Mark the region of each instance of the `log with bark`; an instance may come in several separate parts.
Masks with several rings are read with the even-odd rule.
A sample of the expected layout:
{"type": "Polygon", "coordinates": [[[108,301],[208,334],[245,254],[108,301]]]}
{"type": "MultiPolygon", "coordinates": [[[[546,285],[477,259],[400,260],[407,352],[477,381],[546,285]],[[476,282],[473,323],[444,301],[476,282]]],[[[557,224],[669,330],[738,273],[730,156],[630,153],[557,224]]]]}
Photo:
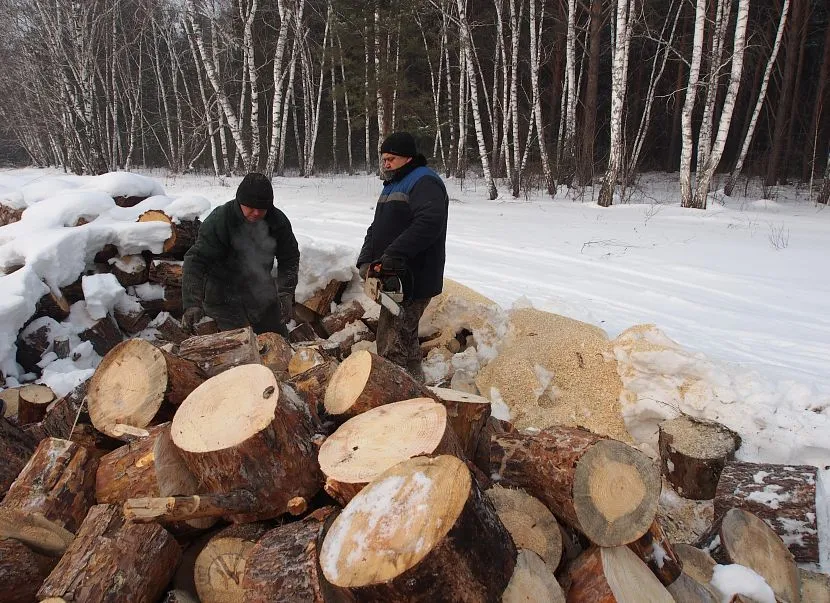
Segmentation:
{"type": "Polygon", "coordinates": [[[141,254],[131,255],[115,257],[108,260],[110,267],[110,271],[116,278],[123,287],[135,286],[147,282],[149,273],[149,267],[145,259],[141,254]]]}
{"type": "Polygon", "coordinates": [[[130,306],[116,306],[113,312],[114,318],[120,330],[127,334],[135,334],[145,329],[151,321],[151,315],[137,302],[130,306]]]}
{"type": "Polygon", "coordinates": [[[378,355],[362,350],[352,354],[342,362],[333,376],[327,388],[324,402],[327,413],[343,421],[374,408],[393,402],[421,397],[435,397],[428,389],[420,384],[403,369],[378,355]]]}
{"type": "Polygon", "coordinates": [[[168,353],[141,339],[131,339],[120,344],[103,359],[91,379],[87,398],[90,417],[94,426],[101,432],[119,439],[132,432],[129,428],[143,429],[152,424],[166,420],[172,412],[172,407],[180,404],[206,377],[195,363],[168,353]]]}
{"type": "Polygon", "coordinates": [[[7,603],[30,603],[37,600],[36,594],[41,585],[57,563],[57,558],[37,553],[21,542],[15,539],[0,539],[0,601],[7,603]]]}
{"type": "Polygon", "coordinates": [[[323,404],[326,389],[340,362],[330,359],[288,379],[286,383],[291,386],[306,403],[315,420],[320,422],[321,416],[325,411],[323,404]]]}
{"type": "Polygon", "coordinates": [[[0,204],[0,226],[4,226],[12,223],[17,222],[21,219],[24,208],[15,208],[4,204],[0,204]]]}
{"type": "Polygon", "coordinates": [[[215,334],[190,337],[180,344],[179,356],[196,363],[208,377],[212,377],[233,367],[249,364],[260,364],[261,360],[256,336],[250,327],[220,332],[215,334]]]}
{"type": "Polygon", "coordinates": [[[431,398],[417,398],[382,406],[363,413],[342,424],[320,447],[319,458],[320,468],[326,479],[324,489],[332,498],[345,505],[372,480],[394,465],[410,458],[423,455],[431,456],[446,454],[463,457],[461,447],[449,421],[446,409],[431,398]]]}
{"type": "Polygon", "coordinates": [[[782,465],[733,462],[727,464],[722,473],[715,496],[714,505],[715,519],[721,517],[732,508],[745,509],[765,521],[784,541],[798,562],[819,563],[819,546],[816,513],[816,490],[817,468],[809,465],[782,465]]]}
{"type": "Polygon", "coordinates": [[[475,465],[486,475],[492,475],[490,461],[490,451],[492,438],[498,434],[515,433],[516,429],[510,422],[501,420],[496,418],[491,415],[487,419],[479,434],[474,455],[472,459],[475,465]]]}
{"type": "Polygon", "coordinates": [[[307,371],[316,366],[323,364],[327,360],[327,356],[318,347],[312,346],[300,346],[295,351],[288,364],[287,369],[289,377],[294,377],[307,371]]]}
{"type": "Polygon", "coordinates": [[[726,462],[734,457],[734,453],[740,445],[740,438],[736,433],[717,423],[696,419],[684,415],[678,418],[662,422],[659,426],[659,446],[662,473],[680,495],[686,498],[698,500],[708,500],[714,497],[720,475],[726,462]]]}
{"type": "Polygon", "coordinates": [[[159,314],[154,321],[154,328],[158,331],[161,338],[165,341],[179,345],[189,337],[185,331],[180,322],[168,313],[163,314],[159,314]]]}
{"type": "Polygon", "coordinates": [[[540,556],[531,550],[520,548],[513,575],[501,599],[503,603],[526,603],[534,601],[544,601],[548,603],[565,603],[565,596],[550,567],[544,562],[540,556]]]}
{"type": "Polygon", "coordinates": [[[140,196],[119,195],[112,198],[117,206],[126,208],[133,207],[146,199],[148,197],[140,196]]]}
{"type": "Polygon", "coordinates": [[[500,434],[492,438],[490,463],[495,481],[503,485],[522,488],[540,500],[562,521],[581,532],[596,544],[606,547],[627,544],[641,537],[650,527],[656,514],[661,485],[659,472],[650,459],[639,451],[618,441],[607,439],[582,429],[561,426],[549,428],[536,433],[500,434]]]}
{"type": "Polygon", "coordinates": [[[656,518],[646,533],[641,537],[628,545],[651,570],[664,586],[670,586],[679,578],[682,571],[682,564],[678,556],[674,553],[673,548],[658,520],[656,518]]]}
{"type": "Polygon", "coordinates": [[[72,533],[53,522],[46,519],[40,514],[0,506],[0,541],[7,539],[15,539],[25,544],[32,550],[40,554],[59,558],[73,542],[74,538],[72,533]]]}
{"type": "Polygon", "coordinates": [[[108,315],[97,321],[90,327],[79,333],[79,338],[84,341],[89,341],[92,345],[95,352],[104,357],[123,340],[123,336],[118,327],[116,322],[112,316],[108,315]]]}
{"type": "Polygon", "coordinates": [[[308,299],[300,303],[320,317],[330,314],[332,302],[335,301],[345,288],[346,283],[335,280],[331,280],[323,289],[317,291],[308,299]]]}
{"type": "Polygon", "coordinates": [[[37,446],[37,440],[4,418],[0,416],[0,460],[0,496],[3,496],[34,453],[37,446]]]}
{"type": "Polygon", "coordinates": [[[153,299],[140,299],[139,302],[144,309],[151,315],[155,317],[161,312],[167,312],[176,317],[181,317],[183,312],[181,287],[177,287],[170,285],[164,287],[163,294],[161,297],[153,299]]]}
{"type": "Polygon", "coordinates": [[[157,259],[153,259],[150,264],[149,269],[148,278],[150,282],[162,285],[166,287],[170,286],[178,288],[182,287],[183,262],[179,261],[157,259]]]}
{"type": "Polygon", "coordinates": [[[17,419],[19,425],[27,425],[33,423],[39,422],[46,416],[49,405],[55,400],[55,394],[48,386],[39,384],[30,384],[19,389],[19,397],[17,419]]]}
{"type": "Polygon", "coordinates": [[[39,322],[28,325],[18,336],[17,341],[16,361],[28,372],[39,374],[41,369],[38,364],[51,345],[51,337],[56,324],[48,319],[38,319],[39,322]]]}
{"type": "Polygon", "coordinates": [[[287,338],[292,343],[297,343],[312,342],[318,339],[317,333],[309,322],[301,322],[289,331],[287,338]]]}
{"type": "Polygon", "coordinates": [[[94,456],[99,459],[103,456],[122,446],[124,442],[111,437],[96,430],[92,425],[85,423],[78,423],[71,432],[69,439],[74,442],[84,447],[94,456]]]}
{"type": "Polygon", "coordinates": [[[208,316],[205,316],[194,325],[194,335],[212,335],[218,333],[219,329],[218,325],[214,319],[208,316]]]}
{"type": "Polygon", "coordinates": [[[61,359],[68,358],[70,353],[70,341],[68,336],[64,335],[58,335],[53,340],[53,350],[58,358],[61,359]]]}
{"type": "Polygon", "coordinates": [[[3,407],[3,411],[0,415],[0,418],[4,417],[14,419],[16,422],[19,404],[19,394],[21,387],[12,387],[0,391],[0,403],[3,407]]]}
{"type": "Polygon", "coordinates": [[[274,525],[264,522],[228,526],[212,536],[196,558],[194,566],[194,580],[199,599],[202,603],[224,603],[230,601],[241,601],[245,590],[242,583],[251,552],[257,542],[274,525]]]}
{"type": "Polygon", "coordinates": [[[600,602],[604,603],[646,601],[653,603],[674,603],[672,596],[637,555],[626,546],[602,547],[593,546],[577,558],[568,569],[568,576],[570,583],[567,598],[567,602],[600,602]]]}
{"type": "Polygon", "coordinates": [[[286,339],[277,333],[267,332],[256,336],[258,348],[262,364],[271,369],[278,381],[282,381],[288,378],[288,367],[294,353],[293,349],[286,339]]]}
{"type": "Polygon", "coordinates": [[[174,572],[181,555],[180,549],[174,538],[162,527],[154,524],[144,525],[132,523],[125,520],[118,507],[110,505],[96,505],[90,511],[71,545],[38,591],[39,600],[53,597],[69,601],[129,601],[133,603],[156,603],[162,595],[174,572]]]}
{"type": "Polygon", "coordinates": [[[68,440],[53,438],[47,438],[40,443],[34,454],[10,487],[2,503],[2,507],[40,515],[71,532],[77,531],[91,506],[95,503],[95,472],[99,461],[83,447],[68,440]]]}
{"type": "Polygon", "coordinates": [[[169,224],[171,228],[171,236],[164,242],[162,256],[182,260],[187,250],[195,243],[201,223],[198,219],[192,220],[180,220],[176,221],[162,211],[156,210],[150,210],[141,214],[138,219],[138,222],[156,221],[165,222],[169,224]]]}
{"type": "Polygon", "coordinates": [[[720,601],[719,595],[710,585],[716,563],[707,552],[685,543],[678,543],[673,545],[673,549],[676,556],[681,562],[682,570],[681,574],[678,578],[668,589],[678,603],[695,603],[702,601],[706,603],[715,603],[720,601]]]}
{"type": "Polygon", "coordinates": [[[73,428],[80,422],[88,422],[89,418],[85,410],[85,402],[90,380],[87,379],[60,398],[47,410],[46,417],[42,420],[41,424],[48,436],[57,438],[70,439],[73,428]]]}
{"type": "Polygon", "coordinates": [[[365,310],[358,300],[352,300],[352,301],[339,307],[336,311],[320,319],[320,324],[327,338],[345,329],[348,324],[361,319],[365,313],[365,310]]]}
{"type": "Polygon", "coordinates": [[[393,466],[353,498],[331,525],[321,548],[320,562],[325,578],[335,586],[349,590],[360,600],[381,601],[498,601],[514,573],[517,552],[508,532],[499,519],[494,508],[477,486],[464,462],[452,456],[445,455],[436,457],[417,457],[393,466]]]}
{"type": "Polygon", "coordinates": [[[490,401],[481,396],[446,388],[430,387],[431,391],[446,408],[452,425],[462,444],[466,457],[470,459],[474,458],[482,430],[490,417],[491,407],[490,401]]]}
{"type": "Polygon", "coordinates": [[[38,300],[36,308],[36,316],[48,316],[59,322],[66,320],[69,316],[70,312],[70,303],[58,289],[57,292],[51,290],[45,294],[38,300]]]}

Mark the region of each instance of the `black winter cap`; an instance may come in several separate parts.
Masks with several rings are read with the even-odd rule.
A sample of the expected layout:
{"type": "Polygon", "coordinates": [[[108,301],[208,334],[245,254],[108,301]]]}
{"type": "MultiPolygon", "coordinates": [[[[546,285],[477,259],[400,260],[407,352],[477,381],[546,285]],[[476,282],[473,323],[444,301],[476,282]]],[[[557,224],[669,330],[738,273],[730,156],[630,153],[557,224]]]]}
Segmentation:
{"type": "Polygon", "coordinates": [[[418,154],[417,147],[414,137],[408,132],[394,132],[387,137],[383,142],[380,149],[381,153],[387,153],[403,157],[414,157],[418,154]]]}
{"type": "Polygon", "coordinates": [[[241,205],[257,209],[267,209],[273,206],[273,191],[271,183],[265,175],[260,173],[249,173],[243,179],[237,190],[236,199],[241,205]]]}

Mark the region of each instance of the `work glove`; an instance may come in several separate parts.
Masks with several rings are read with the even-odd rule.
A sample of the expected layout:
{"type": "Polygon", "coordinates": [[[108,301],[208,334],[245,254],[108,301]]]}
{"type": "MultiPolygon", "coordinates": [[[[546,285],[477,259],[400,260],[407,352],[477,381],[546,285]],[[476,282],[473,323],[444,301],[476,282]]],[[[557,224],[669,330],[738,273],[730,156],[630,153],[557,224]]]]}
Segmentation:
{"type": "Polygon", "coordinates": [[[286,324],[294,319],[294,291],[287,291],[285,292],[279,292],[278,298],[281,318],[282,322],[286,324]]]}
{"type": "Polygon", "coordinates": [[[194,306],[185,310],[182,317],[182,326],[185,332],[189,334],[193,334],[195,330],[195,326],[205,315],[201,307],[194,306]]]}
{"type": "Polygon", "coordinates": [[[406,263],[404,259],[400,257],[383,254],[381,258],[381,268],[383,273],[398,275],[400,275],[404,273],[406,269],[406,263]]]}

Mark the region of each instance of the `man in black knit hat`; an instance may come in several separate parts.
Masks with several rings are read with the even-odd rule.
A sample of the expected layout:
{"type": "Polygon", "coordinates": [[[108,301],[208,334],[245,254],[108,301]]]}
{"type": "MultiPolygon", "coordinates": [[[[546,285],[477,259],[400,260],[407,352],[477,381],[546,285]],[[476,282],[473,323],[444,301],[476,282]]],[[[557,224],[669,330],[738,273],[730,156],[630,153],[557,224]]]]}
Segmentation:
{"type": "Polygon", "coordinates": [[[425,157],[419,153],[413,136],[407,132],[397,132],[389,135],[381,145],[381,174],[384,186],[376,206],[374,220],[368,229],[357,263],[362,278],[366,278],[370,266],[380,263],[383,274],[399,276],[403,286],[404,298],[399,316],[395,316],[385,307],[381,307],[376,339],[378,354],[407,369],[419,382],[424,380],[418,336],[418,323],[431,298],[442,292],[448,212],[448,198],[445,186],[439,175],[427,167],[425,157]]]}
{"type": "Polygon", "coordinates": [[[186,254],[183,267],[182,296],[184,311],[182,323],[186,331],[193,333],[194,325],[206,315],[214,319],[221,331],[250,326],[258,333],[273,331],[287,336],[286,322],[291,319],[294,293],[298,279],[300,253],[290,222],[286,215],[274,206],[272,185],[265,175],[256,173],[246,175],[237,190],[236,197],[212,211],[200,228],[196,242],[186,254]],[[271,276],[275,258],[278,268],[276,280],[271,276]]]}

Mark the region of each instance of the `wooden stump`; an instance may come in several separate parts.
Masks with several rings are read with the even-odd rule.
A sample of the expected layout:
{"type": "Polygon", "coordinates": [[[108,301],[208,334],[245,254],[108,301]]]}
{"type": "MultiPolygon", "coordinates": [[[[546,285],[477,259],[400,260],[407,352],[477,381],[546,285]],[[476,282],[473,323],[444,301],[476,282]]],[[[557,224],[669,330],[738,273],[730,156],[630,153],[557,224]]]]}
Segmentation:
{"type": "Polygon", "coordinates": [[[90,417],[95,428],[111,437],[122,438],[125,432],[123,426],[142,429],[152,424],[156,417],[164,414],[163,404],[178,405],[204,380],[203,373],[194,363],[163,351],[144,340],[132,339],[120,344],[102,360],[91,380],[87,398],[90,417]]]}
{"type": "Polygon", "coordinates": [[[462,444],[466,457],[471,459],[475,457],[476,450],[481,432],[490,416],[491,406],[490,401],[481,396],[446,388],[430,387],[431,391],[446,408],[452,425],[462,444]]]}
{"type": "Polygon", "coordinates": [[[503,603],[525,603],[532,602],[565,603],[565,596],[550,567],[534,551],[527,549],[520,549],[513,575],[504,592],[502,598],[503,603]]]}
{"type": "Polygon", "coordinates": [[[10,423],[4,418],[0,417],[0,460],[0,496],[4,495],[34,453],[37,446],[37,441],[18,427],[10,423]]]}
{"type": "Polygon", "coordinates": [[[331,313],[331,304],[342,292],[347,284],[336,280],[332,280],[322,289],[314,293],[311,298],[300,303],[320,317],[326,316],[331,313]]]}
{"type": "Polygon", "coordinates": [[[381,357],[365,350],[361,350],[352,354],[342,362],[333,376],[326,391],[324,403],[327,412],[331,415],[336,415],[339,420],[346,420],[368,410],[393,402],[420,397],[434,397],[430,391],[412,378],[404,369],[381,357]]]}
{"type": "Polygon", "coordinates": [[[558,568],[562,553],[562,538],[558,523],[553,515],[540,501],[521,490],[509,489],[497,485],[485,492],[487,496],[493,504],[500,519],[509,532],[517,548],[531,551],[540,557],[552,573],[558,568]]]}
{"type": "Polygon", "coordinates": [[[140,215],[137,222],[158,221],[165,222],[169,224],[171,228],[171,236],[164,242],[162,256],[175,258],[181,260],[188,249],[195,243],[201,223],[198,219],[192,220],[181,220],[176,222],[162,211],[156,210],[149,210],[140,215]]]}
{"type": "Polygon", "coordinates": [[[351,501],[333,523],[321,547],[320,561],[325,578],[334,585],[351,591],[360,601],[498,601],[514,573],[517,551],[506,529],[500,521],[493,507],[476,485],[464,463],[455,457],[445,455],[433,458],[419,457],[397,464],[382,474],[351,501]]]}
{"type": "Polygon", "coordinates": [[[358,300],[354,300],[342,306],[332,313],[319,319],[321,326],[328,338],[338,332],[342,331],[348,324],[361,319],[366,312],[358,300]]]}
{"type": "Polygon", "coordinates": [[[261,522],[229,526],[211,537],[196,559],[194,567],[194,577],[196,589],[201,603],[223,603],[231,601],[242,601],[244,589],[242,582],[246,572],[248,559],[255,544],[272,526],[261,522]]]}
{"type": "Polygon", "coordinates": [[[41,442],[32,457],[11,486],[2,503],[3,507],[29,513],[39,513],[47,519],[72,532],[77,531],[89,509],[95,502],[94,492],[95,472],[98,462],[85,448],[67,440],[48,438],[41,442]]]}
{"type": "Polygon", "coordinates": [[[306,403],[315,421],[320,422],[320,416],[324,412],[323,401],[326,389],[339,364],[336,360],[330,359],[288,379],[286,383],[291,386],[306,403]]]}
{"type": "Polygon", "coordinates": [[[286,512],[290,500],[299,496],[309,501],[319,490],[321,480],[316,448],[313,444],[314,424],[309,410],[290,387],[278,383],[269,369],[259,363],[232,368],[208,380],[193,392],[177,411],[171,428],[173,440],[189,468],[208,492],[222,494],[241,490],[249,492],[257,501],[258,509],[236,520],[245,521],[274,517],[286,512]]]}
{"type": "Polygon", "coordinates": [[[21,542],[11,539],[0,539],[0,601],[7,603],[30,603],[37,600],[36,593],[43,582],[57,563],[58,559],[37,553],[21,542]]]}
{"type": "Polygon", "coordinates": [[[114,319],[109,314],[107,316],[99,320],[92,326],[79,333],[79,338],[84,341],[89,341],[92,345],[94,350],[101,356],[105,356],[122,341],[123,337],[114,319]]]}
{"type": "Polygon", "coordinates": [[[240,329],[220,332],[215,334],[191,337],[182,342],[179,349],[179,356],[195,362],[209,378],[233,367],[248,364],[260,364],[261,360],[258,350],[256,335],[250,327],[240,329]]]}
{"type": "Polygon", "coordinates": [[[160,284],[166,287],[169,286],[181,288],[182,284],[183,266],[183,262],[179,261],[153,259],[149,267],[149,271],[148,278],[150,282],[160,284]]]}
{"type": "Polygon", "coordinates": [[[110,505],[97,505],[92,508],[71,545],[39,590],[37,595],[41,600],[54,597],[69,601],[128,601],[132,603],[157,603],[174,572],[181,554],[178,544],[166,530],[155,524],[141,525],[125,521],[118,508],[110,505]]]}
{"type": "Polygon", "coordinates": [[[664,586],[669,586],[679,578],[682,571],[682,563],[674,552],[673,548],[659,522],[656,518],[646,533],[637,540],[627,545],[651,570],[664,586]]]}
{"type": "Polygon", "coordinates": [[[599,602],[603,603],[645,601],[656,603],[673,603],[673,598],[665,588],[642,561],[627,546],[591,547],[573,562],[567,571],[571,584],[566,601],[575,603],[588,602],[599,602]]]}
{"type": "Polygon", "coordinates": [[[685,498],[700,500],[708,500],[714,497],[720,475],[726,462],[734,457],[734,453],[740,445],[740,436],[720,424],[696,419],[684,415],[678,418],[662,422],[659,427],[659,446],[662,472],[678,493],[685,498]]]}
{"type": "Polygon", "coordinates": [[[818,530],[816,520],[816,489],[817,467],[805,465],[780,465],[733,462],[727,464],[723,471],[716,491],[714,504],[715,518],[721,517],[732,508],[739,508],[749,511],[766,522],[784,541],[798,562],[819,563],[818,530]]]}
{"type": "Polygon", "coordinates": [[[314,367],[322,364],[326,361],[326,357],[316,348],[311,346],[301,346],[295,351],[288,364],[287,369],[289,377],[294,377],[307,371],[314,367]]]}
{"type": "Polygon", "coordinates": [[[55,393],[46,385],[33,384],[22,387],[19,391],[19,401],[17,419],[20,426],[32,423],[40,422],[46,415],[49,404],[55,400],[55,393]]]}
{"type": "Polygon", "coordinates": [[[63,335],[59,336],[56,336],[53,341],[53,350],[58,358],[61,359],[68,358],[70,353],[70,342],[68,336],[63,335]]]}
{"type": "Polygon", "coordinates": [[[135,286],[148,281],[149,267],[146,261],[142,255],[138,254],[112,258],[107,262],[110,266],[110,271],[116,278],[123,287],[135,286]]]}
{"type": "Polygon", "coordinates": [[[496,435],[492,439],[490,460],[495,482],[521,488],[539,499],[561,520],[580,531],[596,544],[606,547],[627,544],[641,537],[650,527],[656,514],[661,483],[658,471],[649,458],[637,450],[620,442],[604,438],[581,429],[565,427],[552,427],[534,434],[522,433],[496,435]]]}
{"type": "Polygon", "coordinates": [[[416,398],[379,407],[357,416],[344,423],[322,445],[319,452],[320,468],[326,478],[325,491],[344,506],[371,481],[397,463],[418,456],[447,454],[463,456],[459,442],[450,425],[445,407],[428,398],[416,398]]]}

